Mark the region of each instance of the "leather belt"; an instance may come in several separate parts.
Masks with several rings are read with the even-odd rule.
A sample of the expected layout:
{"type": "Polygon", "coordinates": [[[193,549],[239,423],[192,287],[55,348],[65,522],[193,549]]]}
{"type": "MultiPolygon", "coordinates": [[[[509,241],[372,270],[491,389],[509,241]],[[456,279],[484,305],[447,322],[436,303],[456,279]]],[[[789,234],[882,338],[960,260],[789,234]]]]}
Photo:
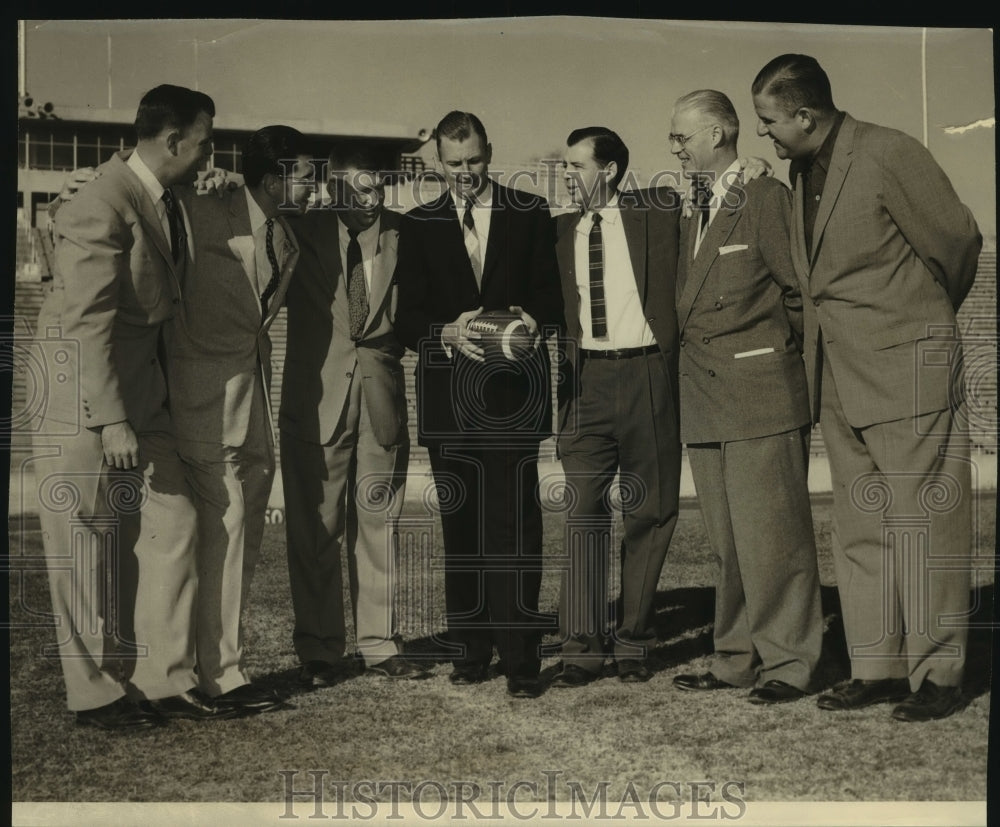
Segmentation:
{"type": "Polygon", "coordinates": [[[638,356],[653,354],[659,351],[658,345],[653,344],[645,347],[641,347],[607,350],[598,350],[580,349],[581,359],[595,359],[618,360],[626,359],[638,356]]]}

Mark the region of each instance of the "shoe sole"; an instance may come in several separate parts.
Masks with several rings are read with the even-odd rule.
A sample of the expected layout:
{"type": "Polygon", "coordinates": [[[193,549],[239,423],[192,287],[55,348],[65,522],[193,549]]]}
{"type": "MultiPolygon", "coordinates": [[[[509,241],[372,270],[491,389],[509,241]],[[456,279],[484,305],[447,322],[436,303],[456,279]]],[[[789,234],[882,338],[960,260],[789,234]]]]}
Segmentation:
{"type": "Polygon", "coordinates": [[[948,717],[960,711],[967,705],[965,701],[960,701],[951,707],[944,713],[927,717],[911,717],[905,712],[899,714],[894,710],[891,717],[895,720],[908,723],[922,723],[934,720],[940,720],[948,717]]]}
{"type": "Polygon", "coordinates": [[[850,711],[886,703],[898,703],[908,698],[911,693],[908,692],[866,701],[863,703],[848,705],[830,705],[829,702],[824,702],[821,696],[817,701],[817,708],[827,711],[850,711]]]}

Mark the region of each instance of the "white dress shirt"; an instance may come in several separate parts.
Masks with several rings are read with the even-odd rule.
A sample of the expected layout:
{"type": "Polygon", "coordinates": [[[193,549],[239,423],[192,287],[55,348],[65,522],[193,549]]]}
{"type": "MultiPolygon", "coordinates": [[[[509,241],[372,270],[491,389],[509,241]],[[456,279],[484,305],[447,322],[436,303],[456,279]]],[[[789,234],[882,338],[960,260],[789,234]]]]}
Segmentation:
{"type": "MultiPolygon", "coordinates": [[[[358,233],[357,237],[361,250],[367,294],[371,297],[373,266],[374,258],[377,252],[380,230],[380,217],[373,225],[358,233]]],[[[347,250],[350,239],[348,228],[342,221],[338,219],[339,247],[343,274],[347,275],[347,250]]],[[[345,288],[347,283],[345,278],[345,288]]]]}
{"type": "MultiPolygon", "coordinates": [[[[127,166],[136,174],[153,203],[165,237],[169,246],[172,242],[169,221],[165,204],[162,198],[165,189],[139,155],[138,150],[133,150],[126,162],[127,166]]],[[[175,197],[174,200],[184,223],[188,249],[189,254],[193,255],[193,248],[190,224],[180,199],[175,197]]]]}
{"type": "Polygon", "coordinates": [[[702,228],[699,221],[699,230],[695,242],[694,254],[697,255],[702,241],[724,200],[726,193],[738,178],[740,173],[740,166],[738,158],[723,173],[717,177],[713,183],[707,223],[702,228]]]}
{"type": "MultiPolygon", "coordinates": [[[[267,217],[256,202],[249,188],[244,188],[248,206],[249,217],[254,244],[257,290],[259,296],[264,290],[272,278],[273,269],[267,253],[266,240],[266,227],[267,217]]],[[[275,217],[272,242],[279,268],[282,266],[287,252],[286,238],[284,230],[280,222],[275,217]]]]}
{"type": "Polygon", "coordinates": [[[616,193],[600,211],[603,244],[604,284],[607,324],[607,336],[595,340],[591,332],[589,236],[593,223],[593,211],[585,212],[577,225],[574,242],[575,266],[581,328],[581,348],[599,350],[644,347],[655,344],[655,338],[646,321],[635,278],[616,193]]]}

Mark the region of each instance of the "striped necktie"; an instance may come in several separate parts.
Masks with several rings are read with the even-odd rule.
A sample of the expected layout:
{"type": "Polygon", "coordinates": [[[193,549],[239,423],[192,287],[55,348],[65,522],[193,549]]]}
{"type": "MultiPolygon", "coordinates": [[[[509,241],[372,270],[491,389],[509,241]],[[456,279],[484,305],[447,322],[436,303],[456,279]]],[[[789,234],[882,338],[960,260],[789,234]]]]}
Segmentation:
{"type": "Polygon", "coordinates": [[[280,270],[274,246],[274,218],[269,218],[266,222],[266,253],[271,266],[272,272],[271,278],[260,295],[260,299],[262,310],[262,314],[266,316],[268,309],[268,302],[275,292],[277,288],[280,277],[280,270]]]}
{"type": "Polygon", "coordinates": [[[473,209],[474,200],[471,196],[466,199],[463,221],[465,244],[473,271],[476,277],[477,285],[481,287],[482,273],[481,253],[479,239],[474,222],[473,209]]]}
{"type": "Polygon", "coordinates": [[[600,224],[602,215],[593,212],[592,217],[593,223],[589,235],[589,286],[590,298],[591,330],[593,338],[602,338],[607,336],[607,327],[606,304],[604,286],[603,240],[600,224]]]}
{"type": "Polygon", "coordinates": [[[170,233],[171,250],[175,264],[179,264],[183,257],[186,240],[186,234],[183,220],[179,214],[177,203],[170,189],[164,189],[162,197],[166,211],[170,233]]]}

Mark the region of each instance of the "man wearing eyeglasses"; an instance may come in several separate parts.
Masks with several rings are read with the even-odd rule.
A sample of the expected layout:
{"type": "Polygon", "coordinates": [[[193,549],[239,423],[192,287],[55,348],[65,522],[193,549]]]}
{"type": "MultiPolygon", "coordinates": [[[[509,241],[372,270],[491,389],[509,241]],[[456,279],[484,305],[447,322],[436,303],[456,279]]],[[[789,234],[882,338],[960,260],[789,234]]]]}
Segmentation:
{"type": "Polygon", "coordinates": [[[299,678],[305,686],[328,686],[350,674],[344,663],[346,637],[341,567],[342,553],[346,549],[357,647],[368,671],[393,680],[428,677],[426,666],[404,656],[393,611],[396,582],[396,522],[402,506],[409,449],[404,378],[400,360],[405,351],[393,333],[397,289],[393,283],[400,216],[384,208],[383,164],[376,150],[369,146],[336,145],[329,154],[327,187],[331,203],[318,205],[294,221],[302,252],[287,294],[288,334],[279,419],[289,574],[295,618],[293,641],[301,666],[299,678]]]}
{"type": "Polygon", "coordinates": [[[730,99],[716,90],[697,90],[677,100],[671,118],[670,149],[694,183],[695,198],[689,217],[682,220],[677,300],[680,358],[681,439],[685,443],[708,537],[720,567],[715,595],[714,652],[710,672],[675,676],[678,689],[701,691],[751,686],[750,702],[768,704],[798,700],[807,693],[820,653],[822,634],[819,581],[808,490],[809,412],[804,366],[801,358],[802,302],[789,248],[790,192],[773,177],[743,183],[737,153],[739,122],[730,99]]]}

